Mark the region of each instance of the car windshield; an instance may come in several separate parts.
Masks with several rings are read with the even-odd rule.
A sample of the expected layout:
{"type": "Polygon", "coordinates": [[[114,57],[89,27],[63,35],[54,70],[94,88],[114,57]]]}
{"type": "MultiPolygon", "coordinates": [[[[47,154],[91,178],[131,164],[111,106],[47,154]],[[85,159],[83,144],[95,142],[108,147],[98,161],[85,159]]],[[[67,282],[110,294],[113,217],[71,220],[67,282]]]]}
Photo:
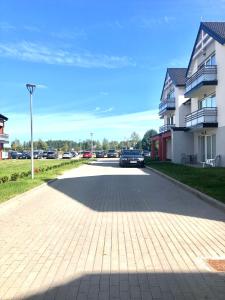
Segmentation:
{"type": "Polygon", "coordinates": [[[117,152],[114,150],[110,150],[107,152],[112,153],[117,152]]]}
{"type": "Polygon", "coordinates": [[[138,150],[124,150],[122,154],[123,155],[141,155],[141,152],[138,150]]]}
{"type": "Polygon", "coordinates": [[[49,151],[48,154],[54,154],[54,152],[53,151],[49,151]]]}

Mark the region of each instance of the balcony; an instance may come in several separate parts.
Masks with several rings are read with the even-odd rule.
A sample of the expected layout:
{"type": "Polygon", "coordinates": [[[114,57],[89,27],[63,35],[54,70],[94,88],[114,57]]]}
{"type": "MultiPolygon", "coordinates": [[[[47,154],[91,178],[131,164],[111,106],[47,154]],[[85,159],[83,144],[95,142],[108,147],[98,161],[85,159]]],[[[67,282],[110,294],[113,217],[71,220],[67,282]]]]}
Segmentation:
{"type": "Polygon", "coordinates": [[[159,129],[159,133],[163,133],[170,130],[170,129],[175,127],[175,124],[168,124],[161,126],[159,129]]]}
{"type": "Polygon", "coordinates": [[[215,107],[206,107],[208,108],[203,108],[192,113],[186,116],[185,119],[186,127],[193,127],[199,128],[212,127],[218,127],[217,118],[217,108],[215,107]]]}
{"type": "Polygon", "coordinates": [[[9,135],[7,134],[0,134],[0,143],[4,144],[5,143],[9,143],[9,135]]]}
{"type": "Polygon", "coordinates": [[[188,78],[186,82],[186,86],[185,97],[190,98],[200,97],[206,94],[212,93],[215,86],[216,84],[217,86],[217,68],[216,64],[211,66],[204,66],[201,68],[189,78],[188,78]]]}
{"type": "Polygon", "coordinates": [[[171,99],[166,99],[159,104],[159,114],[160,116],[164,114],[167,110],[175,110],[175,98],[169,98],[171,99]]]}

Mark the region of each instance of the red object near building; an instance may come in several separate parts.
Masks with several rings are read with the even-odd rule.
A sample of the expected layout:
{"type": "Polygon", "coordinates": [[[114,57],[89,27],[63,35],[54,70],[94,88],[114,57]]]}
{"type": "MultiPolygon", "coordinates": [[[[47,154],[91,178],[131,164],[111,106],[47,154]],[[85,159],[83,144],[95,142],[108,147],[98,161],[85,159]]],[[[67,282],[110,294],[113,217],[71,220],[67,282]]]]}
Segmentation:
{"type": "Polygon", "coordinates": [[[158,159],[161,161],[163,161],[167,159],[167,144],[168,140],[171,140],[171,132],[170,130],[163,133],[161,133],[152,137],[151,138],[151,158],[154,159],[158,159]]]}
{"type": "Polygon", "coordinates": [[[9,138],[8,134],[5,134],[4,131],[4,127],[5,123],[8,119],[8,118],[1,114],[0,115],[0,161],[2,158],[2,153],[3,147],[5,143],[9,143],[9,138]]]}

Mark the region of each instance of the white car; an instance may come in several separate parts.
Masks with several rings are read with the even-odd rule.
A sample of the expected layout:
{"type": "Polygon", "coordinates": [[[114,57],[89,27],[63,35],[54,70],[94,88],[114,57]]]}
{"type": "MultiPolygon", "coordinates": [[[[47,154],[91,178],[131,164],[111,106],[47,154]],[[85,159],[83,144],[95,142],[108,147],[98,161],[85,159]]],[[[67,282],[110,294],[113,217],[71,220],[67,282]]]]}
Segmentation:
{"type": "Polygon", "coordinates": [[[73,157],[71,153],[69,152],[64,152],[62,158],[65,159],[71,159],[73,157]]]}

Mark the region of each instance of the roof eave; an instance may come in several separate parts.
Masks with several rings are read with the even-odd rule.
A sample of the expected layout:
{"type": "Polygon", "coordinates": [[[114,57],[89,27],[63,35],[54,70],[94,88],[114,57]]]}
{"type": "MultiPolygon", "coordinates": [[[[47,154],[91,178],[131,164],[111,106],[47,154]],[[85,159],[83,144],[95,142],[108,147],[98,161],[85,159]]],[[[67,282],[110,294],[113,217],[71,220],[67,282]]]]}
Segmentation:
{"type": "Polygon", "coordinates": [[[197,41],[199,34],[202,29],[209,35],[214,39],[220,43],[220,44],[224,45],[225,43],[225,39],[224,39],[220,37],[207,27],[204,23],[205,22],[201,22],[200,25],[195,41],[194,45],[189,62],[188,67],[186,73],[186,77],[187,77],[190,67],[193,55],[194,55],[195,47],[197,43],[197,41]]]}

